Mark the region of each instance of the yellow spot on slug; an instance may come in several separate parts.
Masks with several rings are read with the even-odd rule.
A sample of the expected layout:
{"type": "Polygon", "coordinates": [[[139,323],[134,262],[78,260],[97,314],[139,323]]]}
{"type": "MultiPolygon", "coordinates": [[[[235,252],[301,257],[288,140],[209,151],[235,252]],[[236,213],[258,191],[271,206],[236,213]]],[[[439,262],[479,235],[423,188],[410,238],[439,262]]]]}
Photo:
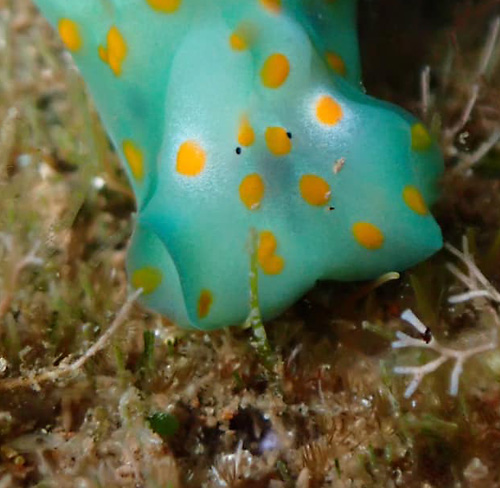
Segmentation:
{"type": "Polygon", "coordinates": [[[250,146],[254,143],[255,139],[255,134],[253,129],[247,117],[245,115],[241,120],[239,129],[238,134],[238,141],[241,145],[246,147],[250,146]]]}
{"type": "Polygon", "coordinates": [[[280,12],[281,10],[281,0],[260,0],[260,4],[267,10],[272,13],[276,14],[280,12]]]}
{"type": "Polygon", "coordinates": [[[59,35],[65,46],[69,50],[73,52],[79,51],[83,44],[78,25],[73,21],[69,19],[64,18],[59,21],[58,25],[58,29],[59,35]]]}
{"type": "Polygon", "coordinates": [[[143,290],[143,295],[147,295],[153,293],[160,285],[162,281],[162,275],[161,271],[154,267],[146,267],[138,269],[132,273],[131,282],[133,287],[137,289],[142,288],[143,290]]]}
{"type": "Polygon", "coordinates": [[[341,106],[331,97],[327,95],[324,95],[319,98],[316,104],[316,115],[319,122],[323,124],[332,126],[338,123],[342,119],[343,113],[341,106]]]}
{"type": "Polygon", "coordinates": [[[279,274],[283,271],[285,264],[284,258],[276,254],[277,246],[278,246],[277,241],[274,235],[271,231],[266,230],[260,233],[257,254],[258,261],[264,273],[271,275],[279,274]]]}
{"type": "Polygon", "coordinates": [[[291,151],[292,145],[291,141],[288,135],[286,130],[280,127],[268,127],[266,130],[265,137],[266,143],[269,150],[273,155],[278,156],[285,156],[291,151]]]}
{"type": "Polygon", "coordinates": [[[265,189],[265,185],[261,176],[257,174],[250,174],[243,179],[241,183],[239,188],[239,192],[240,198],[246,207],[250,210],[255,210],[259,207],[264,196],[265,189]]]}
{"type": "Polygon", "coordinates": [[[331,69],[341,76],[345,76],[346,74],[346,66],[344,60],[337,54],[333,52],[327,52],[326,55],[327,62],[331,69]]]}
{"type": "Polygon", "coordinates": [[[407,206],[416,213],[422,216],[426,216],[429,212],[423,197],[419,190],[414,186],[409,185],[404,188],[403,193],[403,198],[407,206]]]}
{"type": "Polygon", "coordinates": [[[311,205],[316,206],[323,206],[329,202],[331,195],[331,190],[329,184],[322,178],[316,175],[308,174],[301,177],[299,184],[301,195],[304,200],[311,205]]]}
{"type": "Polygon", "coordinates": [[[178,151],[176,168],[178,173],[188,176],[196,176],[202,172],[204,168],[206,160],[206,154],[202,147],[196,141],[184,141],[181,145],[178,151]]]}
{"type": "Polygon", "coordinates": [[[202,319],[207,317],[210,311],[211,307],[213,303],[213,297],[212,293],[208,290],[205,289],[201,291],[198,301],[198,318],[202,319]]]}
{"type": "Polygon", "coordinates": [[[418,151],[424,151],[429,149],[432,145],[432,138],[425,126],[422,123],[418,122],[411,127],[411,146],[413,150],[418,151]]]}
{"type": "Polygon", "coordinates": [[[263,85],[268,88],[275,89],[283,85],[287,80],[290,70],[290,65],[286,56],[280,53],[276,53],[269,56],[264,63],[263,67],[260,74],[263,85]]]}
{"type": "Polygon", "coordinates": [[[182,0],[145,0],[151,8],[157,11],[170,14],[178,10],[181,4],[182,0]]]}
{"type": "Polygon", "coordinates": [[[384,236],[381,230],[376,226],[370,223],[364,222],[358,222],[352,226],[352,231],[356,240],[359,244],[367,249],[372,250],[376,250],[382,247],[384,243],[384,236]]]}
{"type": "Polygon", "coordinates": [[[233,32],[230,36],[229,41],[231,48],[236,51],[243,51],[247,49],[248,49],[248,43],[244,36],[240,33],[236,32],[233,32]]]}
{"type": "Polygon", "coordinates": [[[98,52],[101,60],[108,64],[116,76],[120,76],[122,72],[122,67],[127,55],[128,48],[125,39],[117,27],[113,25],[108,32],[107,37],[107,46],[99,46],[98,52]]]}
{"type": "Polygon", "coordinates": [[[238,25],[229,37],[229,44],[232,49],[236,51],[243,51],[247,50],[254,44],[255,40],[258,35],[258,29],[254,22],[244,21],[238,25]]]}
{"type": "Polygon", "coordinates": [[[98,51],[99,57],[104,63],[108,63],[108,58],[107,49],[101,45],[101,46],[98,47],[98,51]]]}
{"type": "Polygon", "coordinates": [[[130,140],[125,140],[123,143],[123,151],[127,162],[135,179],[142,180],[144,176],[144,157],[142,151],[130,140]]]}

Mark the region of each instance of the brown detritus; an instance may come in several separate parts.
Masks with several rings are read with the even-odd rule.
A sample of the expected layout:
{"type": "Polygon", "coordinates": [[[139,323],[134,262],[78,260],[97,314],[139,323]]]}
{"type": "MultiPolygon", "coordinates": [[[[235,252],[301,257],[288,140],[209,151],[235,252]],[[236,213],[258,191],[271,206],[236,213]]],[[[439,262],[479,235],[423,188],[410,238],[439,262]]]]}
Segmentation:
{"type": "Polygon", "coordinates": [[[39,372],[19,378],[12,378],[0,380],[0,391],[5,391],[20,388],[32,388],[36,390],[41,388],[41,384],[45,382],[54,382],[76,373],[78,373],[89,360],[108,345],[111,339],[125,321],[129,312],[135,301],[142,291],[138,290],[130,296],[119,311],[116,317],[105,332],[93,345],[89,347],[81,357],[72,362],[63,362],[59,367],[39,372]]]}
{"type": "MultiPolygon", "coordinates": [[[[0,323],[4,318],[9,309],[19,287],[21,276],[24,270],[31,266],[42,266],[43,260],[36,255],[41,243],[36,243],[31,251],[22,257],[17,256],[19,252],[18,246],[16,246],[8,236],[2,236],[4,247],[4,252],[10,255],[5,259],[13,264],[4,268],[6,273],[4,287],[2,291],[2,297],[0,301],[0,323]]],[[[0,327],[0,335],[2,330],[0,327]]]]}

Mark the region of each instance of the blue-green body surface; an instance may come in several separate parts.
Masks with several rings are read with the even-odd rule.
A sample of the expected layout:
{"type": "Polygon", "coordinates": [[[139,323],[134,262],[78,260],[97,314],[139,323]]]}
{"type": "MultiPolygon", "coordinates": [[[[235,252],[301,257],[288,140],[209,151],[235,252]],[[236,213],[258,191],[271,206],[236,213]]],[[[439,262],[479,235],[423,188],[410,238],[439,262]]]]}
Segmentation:
{"type": "Polygon", "coordinates": [[[366,96],[361,88],[355,21],[356,0],[38,0],[34,1],[59,32],[89,86],[104,123],[122,159],[137,199],[136,227],[129,250],[128,270],[132,286],[143,288],[142,303],[186,327],[209,329],[243,323],[250,312],[250,264],[253,251],[258,262],[259,306],[265,320],[286,309],[319,280],[351,280],[375,278],[388,271],[406,269],[434,253],[442,244],[440,229],[427,209],[437,196],[436,183],[443,169],[439,150],[422,124],[400,109],[366,96]]]}

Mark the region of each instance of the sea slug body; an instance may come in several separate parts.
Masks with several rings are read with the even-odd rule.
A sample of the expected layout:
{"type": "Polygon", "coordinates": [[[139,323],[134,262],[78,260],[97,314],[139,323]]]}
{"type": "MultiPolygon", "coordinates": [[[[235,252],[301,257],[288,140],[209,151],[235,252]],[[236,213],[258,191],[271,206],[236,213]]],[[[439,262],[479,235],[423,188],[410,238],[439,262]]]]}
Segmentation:
{"type": "Polygon", "coordinates": [[[206,330],[243,323],[250,311],[250,285],[251,235],[256,236],[254,250],[258,263],[259,305],[264,320],[276,316],[312,287],[317,280],[350,280],[374,278],[390,270],[404,270],[429,256],[443,245],[440,230],[428,209],[437,196],[436,184],[444,167],[437,145],[423,124],[398,108],[366,96],[361,87],[354,0],[35,0],[72,54],[94,98],[103,121],[124,164],[137,199],[138,212],[127,263],[131,286],[143,289],[142,303],[182,325],[206,330]]]}

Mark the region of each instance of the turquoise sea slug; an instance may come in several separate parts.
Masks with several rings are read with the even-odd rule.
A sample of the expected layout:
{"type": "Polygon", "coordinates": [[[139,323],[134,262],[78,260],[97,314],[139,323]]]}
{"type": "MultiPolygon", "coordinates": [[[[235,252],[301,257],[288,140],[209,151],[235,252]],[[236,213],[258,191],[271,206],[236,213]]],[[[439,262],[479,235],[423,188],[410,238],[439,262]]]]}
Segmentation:
{"type": "Polygon", "coordinates": [[[403,270],[426,258],[442,246],[441,231],[427,208],[437,196],[436,184],[443,166],[437,145],[422,124],[400,109],[366,96],[361,87],[355,16],[356,0],[34,0],[52,23],[82,72],[125,167],[137,199],[136,226],[129,251],[128,270],[132,286],[143,289],[142,303],[184,326],[207,329],[242,323],[250,312],[250,263],[253,248],[258,265],[259,305],[264,320],[278,315],[320,280],[371,279],[391,270],[403,270]]]}

